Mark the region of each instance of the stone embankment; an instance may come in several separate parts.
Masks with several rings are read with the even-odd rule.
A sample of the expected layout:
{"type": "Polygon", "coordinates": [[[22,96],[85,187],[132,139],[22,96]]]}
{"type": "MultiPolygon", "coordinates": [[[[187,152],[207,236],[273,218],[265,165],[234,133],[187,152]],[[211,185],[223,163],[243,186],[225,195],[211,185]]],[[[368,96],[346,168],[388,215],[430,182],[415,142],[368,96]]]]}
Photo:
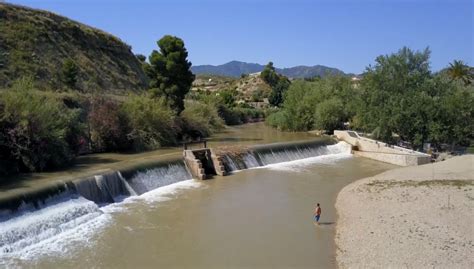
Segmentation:
{"type": "Polygon", "coordinates": [[[457,157],[438,163],[394,169],[370,178],[359,180],[345,187],[338,195],[336,205],[338,217],[336,229],[337,263],[340,268],[474,268],[474,227],[474,154],[457,157]]]}
{"type": "Polygon", "coordinates": [[[384,162],[402,166],[409,166],[425,164],[431,162],[431,157],[430,155],[396,146],[391,145],[378,141],[359,136],[355,131],[334,131],[334,135],[340,140],[344,141],[352,145],[353,149],[352,153],[356,156],[364,157],[384,162]]]}

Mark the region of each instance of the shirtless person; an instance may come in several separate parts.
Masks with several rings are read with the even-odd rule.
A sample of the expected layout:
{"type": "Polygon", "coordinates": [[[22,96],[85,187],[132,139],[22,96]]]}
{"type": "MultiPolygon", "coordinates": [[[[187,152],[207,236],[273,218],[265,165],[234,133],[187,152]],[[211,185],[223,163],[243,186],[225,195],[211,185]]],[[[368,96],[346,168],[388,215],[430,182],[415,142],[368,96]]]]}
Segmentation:
{"type": "Polygon", "coordinates": [[[318,203],[315,209],[315,213],[314,211],[315,216],[316,217],[314,217],[318,225],[319,225],[319,221],[321,213],[321,211],[320,204],[318,203]]]}

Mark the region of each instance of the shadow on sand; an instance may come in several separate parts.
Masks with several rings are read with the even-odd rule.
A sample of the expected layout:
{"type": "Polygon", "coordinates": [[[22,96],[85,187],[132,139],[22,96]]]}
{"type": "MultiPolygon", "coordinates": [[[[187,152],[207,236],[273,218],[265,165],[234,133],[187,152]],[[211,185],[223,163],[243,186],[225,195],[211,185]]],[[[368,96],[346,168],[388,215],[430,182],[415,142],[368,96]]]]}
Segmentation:
{"type": "Polygon", "coordinates": [[[315,222],[315,225],[324,226],[329,226],[335,224],[335,222],[319,222],[319,224],[315,222]]]}

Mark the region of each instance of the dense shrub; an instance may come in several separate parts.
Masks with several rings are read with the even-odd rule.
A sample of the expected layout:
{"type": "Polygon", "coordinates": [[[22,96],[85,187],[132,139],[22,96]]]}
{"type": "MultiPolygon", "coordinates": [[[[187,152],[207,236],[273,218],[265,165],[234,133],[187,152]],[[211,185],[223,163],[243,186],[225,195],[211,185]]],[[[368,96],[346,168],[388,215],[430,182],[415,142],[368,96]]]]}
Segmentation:
{"type": "Polygon", "coordinates": [[[354,113],[354,104],[358,98],[348,78],[340,77],[329,77],[324,79],[318,80],[311,82],[301,80],[293,82],[285,95],[285,100],[283,104],[283,108],[279,111],[270,115],[267,119],[268,124],[283,130],[298,131],[306,131],[315,128],[325,130],[331,132],[335,129],[342,127],[344,122],[348,120],[354,113]]]}
{"type": "Polygon", "coordinates": [[[177,136],[180,130],[179,129],[175,122],[175,113],[166,105],[164,100],[156,98],[152,99],[145,95],[129,96],[123,104],[123,112],[130,126],[130,131],[127,135],[127,137],[130,141],[134,150],[142,150],[155,149],[164,145],[175,145],[177,142],[177,136]]]}
{"type": "Polygon", "coordinates": [[[218,108],[218,112],[219,116],[223,119],[226,125],[235,125],[242,124],[240,114],[232,108],[230,108],[224,105],[219,105],[218,108]]]}
{"type": "Polygon", "coordinates": [[[263,110],[250,107],[244,107],[238,106],[230,108],[226,106],[219,106],[218,113],[219,111],[219,116],[223,119],[226,125],[235,125],[242,124],[255,121],[264,118],[265,114],[263,110]]]}
{"type": "Polygon", "coordinates": [[[187,101],[185,104],[185,110],[180,114],[184,122],[184,126],[182,131],[189,136],[194,137],[205,137],[210,135],[214,132],[222,128],[224,124],[223,120],[219,116],[216,108],[212,105],[200,102],[194,101],[187,101]]]}
{"type": "Polygon", "coordinates": [[[290,87],[285,96],[285,101],[283,104],[283,108],[279,115],[274,117],[270,120],[271,125],[278,123],[277,127],[282,130],[299,131],[303,131],[311,129],[314,123],[315,106],[317,102],[315,94],[315,84],[301,81],[295,81],[290,87]]]}
{"type": "Polygon", "coordinates": [[[286,129],[285,128],[287,125],[288,127],[288,118],[285,111],[280,110],[278,111],[273,111],[266,119],[266,123],[271,126],[280,130],[286,129]]]}
{"type": "Polygon", "coordinates": [[[345,127],[343,125],[346,115],[342,102],[338,98],[333,98],[324,101],[319,104],[316,108],[314,119],[314,128],[321,130],[327,130],[331,131],[345,127]]]}
{"type": "Polygon", "coordinates": [[[33,84],[30,79],[24,79],[15,83],[12,88],[2,93],[2,108],[0,121],[1,129],[0,141],[2,149],[2,157],[14,166],[13,170],[30,171],[42,171],[46,169],[58,167],[69,163],[75,155],[74,149],[80,141],[81,131],[78,109],[68,109],[63,102],[55,97],[50,93],[41,92],[34,89],[33,84]]]}
{"type": "Polygon", "coordinates": [[[89,131],[93,152],[116,151],[127,150],[131,146],[127,134],[131,131],[126,117],[120,107],[120,104],[116,101],[98,96],[91,99],[88,116],[89,131]]]}
{"type": "Polygon", "coordinates": [[[252,122],[256,120],[264,117],[264,113],[262,110],[253,108],[254,107],[242,107],[238,106],[238,107],[233,108],[234,113],[238,114],[240,122],[245,123],[252,122]]]}

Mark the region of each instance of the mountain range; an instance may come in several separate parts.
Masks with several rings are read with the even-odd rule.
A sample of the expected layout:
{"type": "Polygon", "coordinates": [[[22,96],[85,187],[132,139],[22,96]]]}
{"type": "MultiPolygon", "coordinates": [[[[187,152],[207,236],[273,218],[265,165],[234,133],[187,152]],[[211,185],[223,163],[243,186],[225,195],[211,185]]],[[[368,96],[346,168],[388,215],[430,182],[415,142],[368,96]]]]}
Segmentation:
{"type": "MultiPolygon", "coordinates": [[[[244,74],[248,74],[260,72],[264,69],[265,65],[254,63],[249,63],[237,61],[232,61],[218,66],[210,65],[199,65],[191,67],[192,72],[196,74],[221,75],[221,76],[238,77],[244,74]]],[[[281,74],[291,78],[309,78],[317,76],[323,77],[329,75],[345,75],[345,73],[337,68],[333,68],[321,65],[317,65],[313,66],[298,66],[287,68],[276,68],[276,71],[281,74]]]]}

